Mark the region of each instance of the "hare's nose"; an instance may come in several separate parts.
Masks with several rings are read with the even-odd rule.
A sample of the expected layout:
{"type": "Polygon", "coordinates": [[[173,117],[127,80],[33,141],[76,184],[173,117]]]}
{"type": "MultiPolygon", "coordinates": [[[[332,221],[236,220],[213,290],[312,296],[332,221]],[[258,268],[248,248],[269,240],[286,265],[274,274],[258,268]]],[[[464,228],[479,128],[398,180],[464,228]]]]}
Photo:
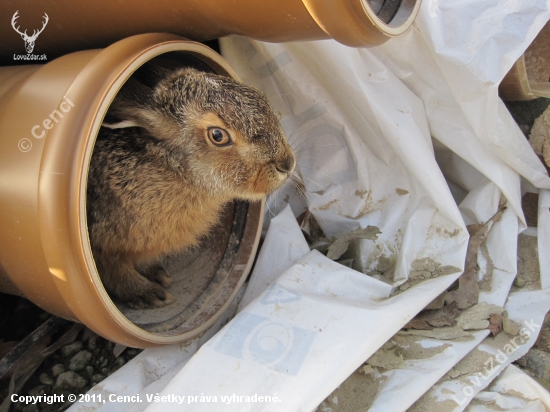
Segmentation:
{"type": "Polygon", "coordinates": [[[289,156],[285,158],[285,159],[278,162],[275,167],[281,174],[289,175],[293,172],[295,165],[295,161],[294,156],[289,156]]]}

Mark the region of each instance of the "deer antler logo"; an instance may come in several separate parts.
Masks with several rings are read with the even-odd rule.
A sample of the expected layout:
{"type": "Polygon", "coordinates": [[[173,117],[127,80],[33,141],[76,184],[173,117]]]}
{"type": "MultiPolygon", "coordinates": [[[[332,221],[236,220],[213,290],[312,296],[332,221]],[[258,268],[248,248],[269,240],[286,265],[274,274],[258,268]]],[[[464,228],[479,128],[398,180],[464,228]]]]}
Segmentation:
{"type": "Polygon", "coordinates": [[[25,47],[28,54],[32,54],[35,44],[35,42],[39,34],[43,31],[47,24],[49,20],[48,14],[44,13],[45,20],[41,29],[39,30],[33,30],[32,36],[27,36],[26,29],[23,33],[19,30],[19,26],[16,27],[16,21],[19,16],[17,10],[13,16],[11,21],[13,29],[20,34],[25,43],[25,47]]]}

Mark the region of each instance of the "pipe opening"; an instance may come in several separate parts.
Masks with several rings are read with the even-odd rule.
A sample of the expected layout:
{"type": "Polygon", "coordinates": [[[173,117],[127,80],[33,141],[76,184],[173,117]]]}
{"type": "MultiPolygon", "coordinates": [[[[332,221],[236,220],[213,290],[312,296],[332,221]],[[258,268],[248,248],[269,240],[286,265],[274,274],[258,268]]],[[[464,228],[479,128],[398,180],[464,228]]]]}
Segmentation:
{"type": "MultiPolygon", "coordinates": [[[[225,205],[219,221],[199,245],[161,258],[158,262],[172,279],[172,285],[166,290],[175,298],[175,302],[159,308],[137,309],[132,308],[107,292],[115,306],[126,319],[142,330],[160,336],[193,335],[195,329],[200,329],[206,323],[210,324],[234,297],[248,272],[256,247],[263,214],[261,202],[251,203],[243,201],[235,201],[225,205]]],[[[187,67],[191,67],[202,71],[228,75],[220,66],[197,53],[176,51],[165,53],[150,60],[142,66],[158,66],[171,70],[187,67]]],[[[140,67],[124,82],[140,76],[140,67]]],[[[99,273],[101,268],[96,259],[94,259],[99,273]]],[[[96,145],[91,158],[96,154],[96,145]]],[[[88,189],[91,184],[88,178],[88,189]]],[[[91,205],[86,205],[89,211],[91,205]]]]}
{"type": "Polygon", "coordinates": [[[396,28],[404,24],[411,15],[416,4],[416,0],[367,0],[365,6],[370,8],[377,17],[385,24],[392,28],[396,28]]]}

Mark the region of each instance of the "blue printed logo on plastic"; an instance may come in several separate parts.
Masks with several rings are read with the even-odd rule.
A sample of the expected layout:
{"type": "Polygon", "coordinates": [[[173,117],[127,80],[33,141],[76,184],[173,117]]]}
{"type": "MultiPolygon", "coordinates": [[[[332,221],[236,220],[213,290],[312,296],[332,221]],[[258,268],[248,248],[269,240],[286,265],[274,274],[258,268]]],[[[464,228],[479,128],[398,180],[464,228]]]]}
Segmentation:
{"type": "Polygon", "coordinates": [[[241,359],[252,360],[272,369],[292,376],[296,376],[308,353],[315,336],[316,332],[293,326],[288,326],[281,323],[271,322],[269,318],[250,313],[240,313],[228,327],[223,336],[214,349],[219,352],[241,359]]]}

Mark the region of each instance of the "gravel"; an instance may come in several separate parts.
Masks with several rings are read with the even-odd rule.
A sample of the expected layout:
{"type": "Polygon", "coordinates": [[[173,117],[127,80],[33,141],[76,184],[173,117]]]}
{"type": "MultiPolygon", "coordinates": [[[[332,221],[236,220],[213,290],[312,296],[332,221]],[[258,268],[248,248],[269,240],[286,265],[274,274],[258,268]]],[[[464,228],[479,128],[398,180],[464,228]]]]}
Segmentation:
{"type": "MultiPolygon", "coordinates": [[[[33,396],[59,394],[77,394],[84,393],[113,373],[142,351],[140,349],[124,348],[97,335],[88,329],[83,327],[74,341],[63,346],[43,361],[39,367],[32,375],[18,395],[29,395],[33,396]],[[115,357],[115,352],[120,354],[115,357]]],[[[0,293],[0,314],[4,322],[0,322],[0,351],[3,342],[20,341],[45,321],[50,316],[25,299],[0,293]],[[26,321],[17,321],[18,317],[26,321]],[[11,323],[4,320],[13,319],[11,323]]],[[[18,412],[65,411],[72,403],[67,401],[65,404],[53,404],[39,403],[35,405],[25,405],[21,403],[13,403],[10,410],[18,412]]],[[[8,395],[9,377],[0,379],[0,404],[8,395]]],[[[70,328],[73,324],[69,324],[65,329],[58,332],[52,337],[52,343],[70,328]]],[[[6,353],[0,353],[1,359],[6,353]]]]}

